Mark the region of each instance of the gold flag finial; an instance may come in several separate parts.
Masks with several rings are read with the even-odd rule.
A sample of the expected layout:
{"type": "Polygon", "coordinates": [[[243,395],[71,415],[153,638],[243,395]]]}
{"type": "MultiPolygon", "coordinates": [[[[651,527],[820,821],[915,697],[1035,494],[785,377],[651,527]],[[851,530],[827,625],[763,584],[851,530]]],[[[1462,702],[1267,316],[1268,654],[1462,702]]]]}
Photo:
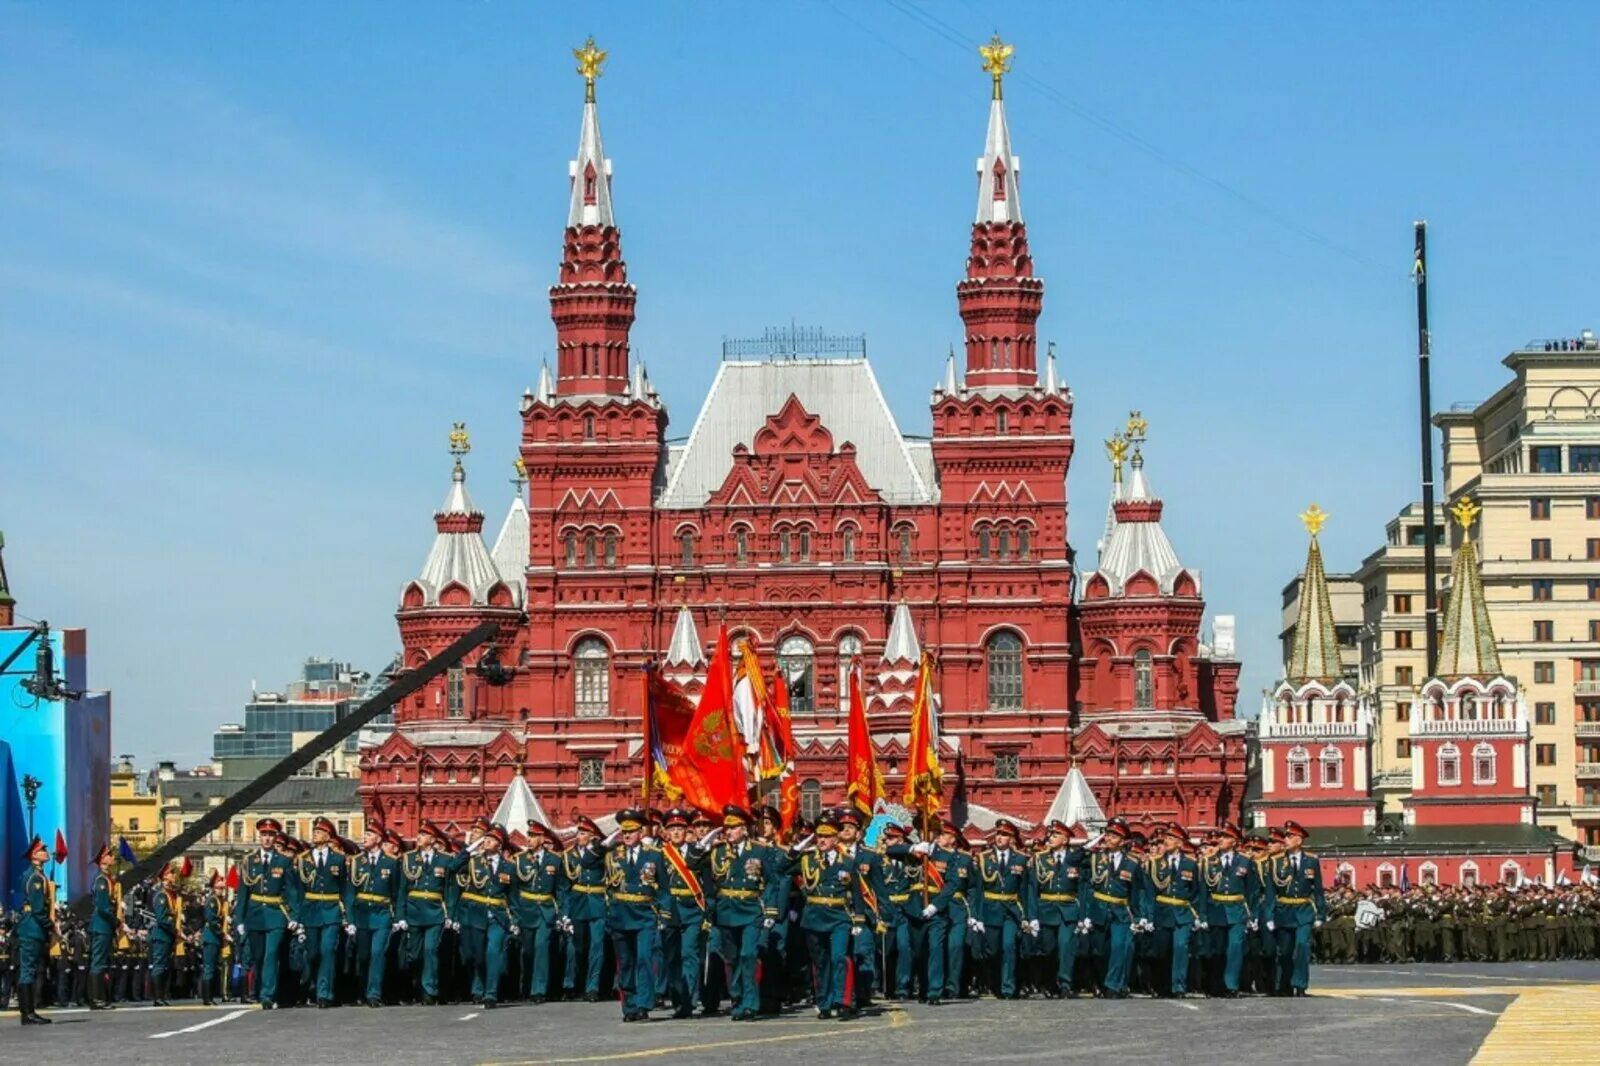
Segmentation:
{"type": "Polygon", "coordinates": [[[515,458],[513,463],[515,475],[512,483],[520,487],[528,481],[528,475],[526,465],[524,460],[520,455],[515,458]]]}
{"type": "Polygon", "coordinates": [[[607,52],[598,48],[591,35],[581,49],[574,50],[574,55],[578,62],[577,72],[586,80],[586,102],[593,102],[595,98],[595,81],[602,73],[602,66],[608,56],[607,52]]]}
{"type": "Polygon", "coordinates": [[[461,458],[470,452],[471,448],[469,435],[464,422],[455,422],[449,436],[449,452],[456,460],[456,469],[461,469],[461,458]]]}
{"type": "Polygon", "coordinates": [[[1128,443],[1120,429],[1114,433],[1112,438],[1105,442],[1107,455],[1113,466],[1113,476],[1114,484],[1120,484],[1123,476],[1123,465],[1128,449],[1128,443]]]}
{"type": "Polygon", "coordinates": [[[1451,511],[1457,522],[1463,531],[1469,530],[1482,510],[1481,506],[1469,496],[1463,496],[1452,506],[1451,511]]]}
{"type": "Polygon", "coordinates": [[[1328,513],[1322,509],[1316,503],[1312,503],[1299,517],[1310,535],[1315,538],[1329,517],[1328,513]]]}
{"type": "Polygon", "coordinates": [[[993,98],[997,100],[1002,99],[1002,78],[1011,70],[1011,58],[1014,53],[1014,46],[1003,42],[997,31],[988,44],[980,45],[978,49],[983,60],[983,69],[993,77],[993,98]]]}
{"type": "Polygon", "coordinates": [[[1139,410],[1132,410],[1130,414],[1126,426],[1126,432],[1128,440],[1136,445],[1143,442],[1146,438],[1148,424],[1139,410]]]}

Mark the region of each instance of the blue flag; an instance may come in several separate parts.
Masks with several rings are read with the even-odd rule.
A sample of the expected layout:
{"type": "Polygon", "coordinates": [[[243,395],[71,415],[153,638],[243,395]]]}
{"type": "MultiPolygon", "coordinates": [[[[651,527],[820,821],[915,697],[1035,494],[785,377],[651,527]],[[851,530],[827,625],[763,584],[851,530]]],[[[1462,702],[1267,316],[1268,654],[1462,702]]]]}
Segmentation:
{"type": "Polygon", "coordinates": [[[121,861],[131,864],[136,863],[137,859],[135,854],[129,843],[124,836],[119,836],[118,851],[118,856],[121,861]]]}

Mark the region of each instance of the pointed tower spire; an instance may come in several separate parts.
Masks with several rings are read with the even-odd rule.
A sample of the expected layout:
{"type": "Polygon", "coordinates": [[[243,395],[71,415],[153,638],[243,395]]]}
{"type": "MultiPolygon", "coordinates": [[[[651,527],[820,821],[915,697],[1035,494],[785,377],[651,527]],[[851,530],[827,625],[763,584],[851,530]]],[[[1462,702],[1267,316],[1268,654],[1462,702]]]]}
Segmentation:
{"type": "Polygon", "coordinates": [[[947,357],[946,372],[943,389],[946,395],[955,395],[958,390],[958,381],[955,354],[952,348],[947,357]]]}
{"type": "Polygon", "coordinates": [[[499,584],[509,588],[512,603],[520,603],[520,590],[503,579],[482,537],[484,514],[476,508],[467,492],[462,458],[471,450],[465,423],[455,423],[450,435],[450,452],[454,459],[451,486],[439,511],[435,513],[436,538],[420,574],[413,584],[423,592],[421,606],[439,606],[441,593],[452,585],[463,587],[474,606],[489,605],[491,593],[499,584]]]}
{"type": "Polygon", "coordinates": [[[681,604],[676,618],[668,652],[663,662],[670,666],[694,668],[705,665],[704,647],[689,607],[681,604]]]}
{"type": "MultiPolygon", "coordinates": [[[[1131,473],[1125,486],[1114,483],[1112,509],[1114,522],[1105,538],[1096,573],[1106,579],[1113,595],[1120,596],[1130,578],[1142,570],[1156,581],[1162,595],[1172,595],[1179,575],[1187,573],[1195,583],[1194,595],[1198,595],[1198,575],[1183,568],[1161,523],[1164,503],[1151,492],[1144,471],[1142,449],[1148,425],[1137,410],[1130,414],[1121,441],[1132,450],[1131,473]]],[[[1107,448],[1116,465],[1118,438],[1114,436],[1107,448]]]]}
{"type": "Polygon", "coordinates": [[[1310,536],[1307,560],[1301,584],[1299,608],[1294,640],[1285,679],[1295,687],[1314,680],[1331,686],[1343,677],[1343,668],[1335,625],[1332,603],[1317,535],[1329,516],[1314,502],[1300,517],[1310,536]]]}
{"type": "Polygon", "coordinates": [[[535,397],[540,404],[548,404],[553,401],[554,391],[549,365],[547,361],[542,361],[535,397]]]}
{"type": "Polygon", "coordinates": [[[979,49],[985,70],[991,75],[993,88],[984,154],[978,159],[978,197],[966,278],[957,286],[958,301],[966,329],[966,384],[972,388],[1032,387],[1037,379],[1036,322],[1042,307],[1043,282],[1034,276],[1020,200],[1020,161],[1012,151],[1002,94],[1003,76],[1009,71],[1014,48],[997,37],[979,49]]]}
{"type": "Polygon", "coordinates": [[[918,664],[921,660],[921,649],[907,603],[902,599],[896,606],[886,641],[882,661],[891,664],[918,664]]]}
{"type": "Polygon", "coordinates": [[[1450,596],[1447,604],[1437,676],[1448,681],[1465,676],[1488,678],[1501,676],[1501,665],[1470,531],[1482,507],[1469,497],[1464,496],[1450,509],[1463,534],[1452,564],[1450,596]]]}
{"type": "Polygon", "coordinates": [[[1046,374],[1043,387],[1043,391],[1048,395],[1056,394],[1060,389],[1054,341],[1047,346],[1046,374]]]}
{"type": "Polygon", "coordinates": [[[597,48],[592,38],[574,54],[585,83],[585,99],[577,157],[568,166],[571,185],[563,258],[558,284],[550,289],[551,311],[556,327],[558,344],[556,393],[560,395],[607,395],[622,398],[628,394],[629,336],[635,313],[635,290],[628,282],[611,197],[611,167],[601,143],[594,86],[608,53],[597,48]]]}
{"type": "Polygon", "coordinates": [[[491,557],[497,570],[506,582],[518,591],[519,599],[525,598],[526,584],[526,570],[530,562],[531,518],[523,498],[527,479],[527,469],[520,455],[514,461],[515,477],[511,480],[516,490],[514,497],[491,552],[491,557]]]}
{"type": "Polygon", "coordinates": [[[15,601],[10,592],[4,564],[4,535],[0,532],[0,627],[7,627],[15,625],[15,601]]]}

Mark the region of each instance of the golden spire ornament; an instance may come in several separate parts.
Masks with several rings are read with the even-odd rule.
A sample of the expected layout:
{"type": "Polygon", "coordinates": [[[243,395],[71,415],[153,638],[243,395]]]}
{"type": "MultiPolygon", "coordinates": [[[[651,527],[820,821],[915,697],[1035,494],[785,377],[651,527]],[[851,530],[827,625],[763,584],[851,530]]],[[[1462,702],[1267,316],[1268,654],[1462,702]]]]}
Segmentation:
{"type": "Polygon", "coordinates": [[[1452,514],[1463,531],[1469,530],[1482,510],[1481,506],[1469,496],[1462,496],[1451,508],[1452,514]]]}
{"type": "Polygon", "coordinates": [[[1120,429],[1114,433],[1112,438],[1105,442],[1107,455],[1113,467],[1113,484],[1121,484],[1123,477],[1123,465],[1128,449],[1128,443],[1120,429]]]}
{"type": "Polygon", "coordinates": [[[983,69],[993,77],[993,99],[998,100],[1002,99],[1002,78],[1011,70],[1011,58],[1014,53],[1014,46],[1003,42],[997,32],[988,44],[980,45],[978,50],[983,60],[983,69]]]}
{"type": "Polygon", "coordinates": [[[1308,532],[1312,537],[1316,537],[1326,522],[1329,516],[1327,512],[1320,508],[1316,503],[1312,503],[1299,517],[1308,532]]]}
{"type": "Polygon", "coordinates": [[[1148,424],[1139,410],[1132,410],[1130,414],[1126,426],[1127,439],[1135,444],[1142,443],[1146,438],[1148,424]]]}
{"type": "Polygon", "coordinates": [[[449,452],[455,459],[455,467],[458,471],[462,469],[461,458],[470,452],[471,448],[469,435],[464,422],[455,422],[449,436],[449,452]]]}
{"type": "Polygon", "coordinates": [[[578,62],[577,71],[586,81],[586,102],[595,102],[595,81],[602,73],[602,66],[608,55],[606,51],[598,49],[591,35],[581,49],[574,50],[574,55],[578,62]]]}

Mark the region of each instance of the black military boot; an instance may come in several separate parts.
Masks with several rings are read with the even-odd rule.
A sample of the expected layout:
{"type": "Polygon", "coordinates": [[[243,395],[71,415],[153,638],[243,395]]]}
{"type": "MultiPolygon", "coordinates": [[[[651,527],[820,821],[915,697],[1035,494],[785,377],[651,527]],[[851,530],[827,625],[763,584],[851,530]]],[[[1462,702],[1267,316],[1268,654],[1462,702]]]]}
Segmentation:
{"type": "MultiPolygon", "coordinates": [[[[37,987],[29,986],[26,990],[26,1018],[24,1024],[52,1024],[51,1020],[39,1014],[37,1008],[37,987]]],[[[23,994],[23,990],[19,988],[19,1006],[21,1006],[21,998],[23,994]]]]}

